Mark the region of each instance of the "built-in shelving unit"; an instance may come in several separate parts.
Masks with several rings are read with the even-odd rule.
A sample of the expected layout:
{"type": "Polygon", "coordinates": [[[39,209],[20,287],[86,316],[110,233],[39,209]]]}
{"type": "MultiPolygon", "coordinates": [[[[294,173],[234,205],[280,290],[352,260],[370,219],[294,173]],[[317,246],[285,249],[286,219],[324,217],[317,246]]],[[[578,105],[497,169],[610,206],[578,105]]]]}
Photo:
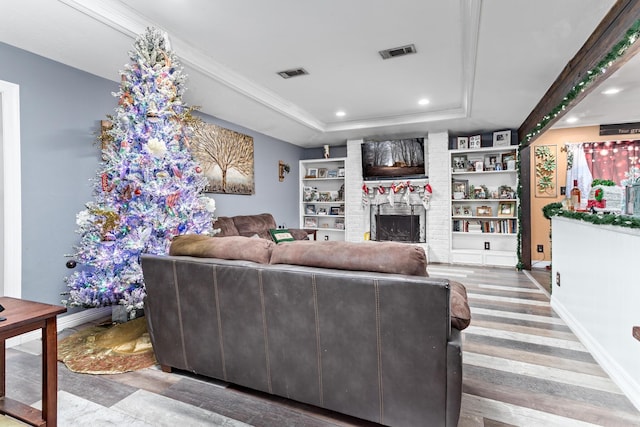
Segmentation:
{"type": "Polygon", "coordinates": [[[316,230],[316,240],[344,240],[345,228],[345,158],[331,158],[324,159],[301,160],[299,165],[300,177],[300,228],[311,230],[316,230]]]}
{"type": "Polygon", "coordinates": [[[516,197],[517,186],[516,155],[517,146],[450,150],[451,192],[451,218],[450,225],[451,263],[490,265],[514,267],[517,263],[517,234],[518,228],[517,211],[519,202],[516,197]]]}

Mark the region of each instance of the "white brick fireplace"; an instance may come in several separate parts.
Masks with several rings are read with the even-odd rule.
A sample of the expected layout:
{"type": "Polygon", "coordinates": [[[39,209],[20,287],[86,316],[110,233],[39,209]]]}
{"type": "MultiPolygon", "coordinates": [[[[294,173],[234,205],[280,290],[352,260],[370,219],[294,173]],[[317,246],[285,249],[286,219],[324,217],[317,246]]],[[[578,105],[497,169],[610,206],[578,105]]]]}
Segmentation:
{"type": "MultiPolygon", "coordinates": [[[[431,185],[433,191],[426,215],[426,243],[414,243],[425,248],[429,262],[449,263],[450,237],[450,205],[449,201],[450,189],[449,159],[448,152],[448,133],[429,134],[425,141],[426,168],[428,180],[411,179],[412,184],[422,186],[427,182],[431,185]]],[[[345,240],[354,242],[363,241],[366,233],[370,231],[370,206],[363,204],[363,186],[361,145],[363,140],[347,140],[347,157],[345,163],[345,209],[346,221],[345,240]]],[[[378,187],[376,182],[368,187],[378,187]]],[[[385,186],[390,186],[393,181],[389,181],[385,186]]],[[[413,202],[417,196],[411,195],[413,202]]]]}

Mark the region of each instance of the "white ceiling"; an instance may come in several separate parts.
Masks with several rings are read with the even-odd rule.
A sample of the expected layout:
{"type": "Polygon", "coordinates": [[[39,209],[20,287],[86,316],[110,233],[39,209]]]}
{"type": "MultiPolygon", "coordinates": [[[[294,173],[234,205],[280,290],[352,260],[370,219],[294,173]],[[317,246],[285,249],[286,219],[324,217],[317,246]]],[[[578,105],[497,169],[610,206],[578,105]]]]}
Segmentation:
{"type": "MultiPolygon", "coordinates": [[[[186,101],[213,116],[303,147],[344,144],[345,139],[390,136],[413,136],[442,131],[458,133],[518,128],[565,66],[615,2],[611,0],[327,0],[313,2],[297,0],[102,0],[19,0],[0,3],[0,41],[117,82],[135,38],[149,25],[165,30],[188,75],[186,101]],[[383,61],[377,51],[414,43],[418,53],[383,61]],[[303,66],[310,74],[286,80],[275,74],[279,71],[303,66]],[[431,100],[427,106],[417,105],[420,98],[431,100]],[[335,117],[338,109],[347,112],[344,118],[335,117]]],[[[596,102],[579,111],[584,121],[611,122],[596,102]]],[[[632,85],[627,78],[618,79],[626,85],[632,85]]]]}

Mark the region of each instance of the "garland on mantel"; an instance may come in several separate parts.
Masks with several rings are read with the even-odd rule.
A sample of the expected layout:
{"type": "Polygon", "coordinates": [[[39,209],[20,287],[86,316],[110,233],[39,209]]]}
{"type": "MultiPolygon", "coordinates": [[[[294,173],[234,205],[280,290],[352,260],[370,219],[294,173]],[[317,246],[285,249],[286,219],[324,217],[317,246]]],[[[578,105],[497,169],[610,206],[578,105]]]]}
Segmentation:
{"type": "Polygon", "coordinates": [[[544,206],[542,210],[545,218],[550,219],[554,216],[559,216],[583,221],[598,225],[612,225],[636,229],[640,228],[640,218],[625,215],[605,214],[594,214],[586,212],[569,211],[562,208],[562,204],[557,202],[544,206]]]}

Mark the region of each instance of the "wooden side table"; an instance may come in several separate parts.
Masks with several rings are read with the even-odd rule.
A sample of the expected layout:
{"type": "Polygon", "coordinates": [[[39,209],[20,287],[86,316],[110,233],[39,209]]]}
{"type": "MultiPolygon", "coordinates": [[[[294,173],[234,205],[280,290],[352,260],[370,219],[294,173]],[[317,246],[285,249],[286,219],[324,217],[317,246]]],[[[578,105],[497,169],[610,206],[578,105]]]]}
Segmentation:
{"type": "Polygon", "coordinates": [[[67,311],[64,307],[23,300],[9,297],[0,297],[0,303],[5,309],[0,315],[8,320],[0,321],[0,413],[8,415],[21,421],[34,426],[56,427],[57,421],[57,327],[56,316],[67,311]],[[12,399],[6,397],[5,382],[6,355],[5,348],[5,340],[38,329],[42,329],[42,411],[12,399]]]}

